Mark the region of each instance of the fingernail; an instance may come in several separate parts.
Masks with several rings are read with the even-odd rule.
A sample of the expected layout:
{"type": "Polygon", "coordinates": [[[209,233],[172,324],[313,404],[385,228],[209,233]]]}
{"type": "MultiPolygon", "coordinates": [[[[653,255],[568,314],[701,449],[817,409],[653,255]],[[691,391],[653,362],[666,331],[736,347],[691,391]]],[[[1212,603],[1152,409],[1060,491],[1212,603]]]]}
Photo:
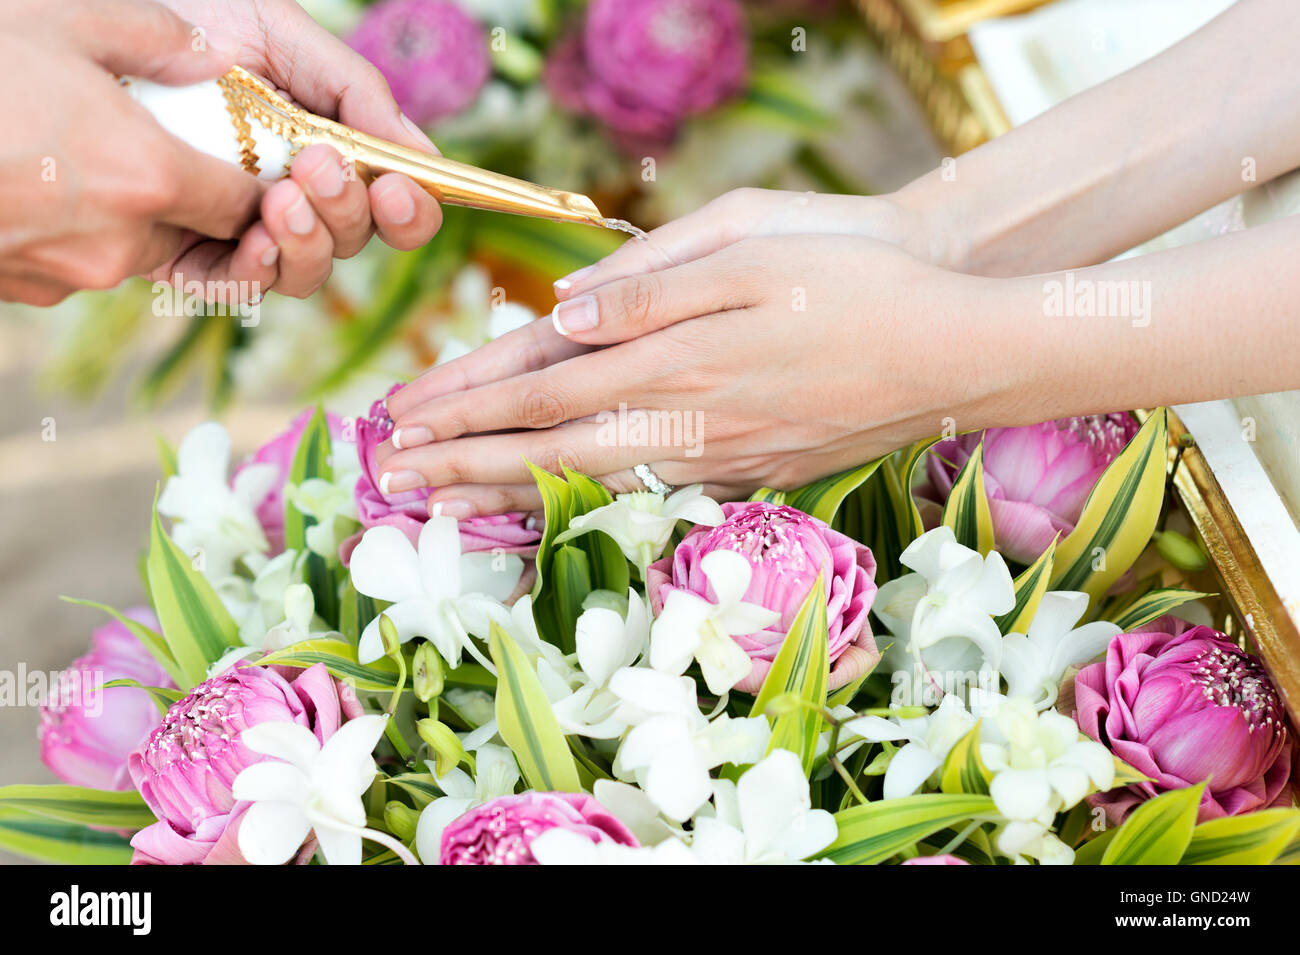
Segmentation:
{"type": "Polygon", "coordinates": [[[578,283],[595,269],[595,265],[591,265],[575,271],[555,281],[553,284],[556,291],[566,291],[578,283]]]}
{"type": "Polygon", "coordinates": [[[278,245],[272,244],[262,254],[260,258],[261,264],[265,267],[273,266],[278,260],[280,253],[280,249],[278,245]]]}
{"type": "Polygon", "coordinates": [[[394,447],[400,450],[427,444],[433,441],[433,433],[429,428],[422,426],[395,429],[391,437],[392,442],[394,447]]]}
{"type": "Polygon", "coordinates": [[[412,221],[415,215],[415,202],[401,185],[392,184],[378,198],[379,207],[384,218],[397,225],[404,225],[412,221]]]}
{"type": "Polygon", "coordinates": [[[435,506],[441,515],[461,520],[474,516],[475,510],[470,501],[459,499],[436,502],[435,506]]]}
{"type": "Polygon", "coordinates": [[[404,114],[402,114],[401,119],[406,128],[415,136],[427,144],[432,149],[435,154],[442,155],[428,135],[420,127],[404,114]]]}
{"type": "Polygon", "coordinates": [[[296,201],[286,210],[285,217],[286,223],[290,231],[299,235],[306,235],[313,230],[316,218],[310,204],[305,195],[300,195],[296,201]]]}
{"type": "Polygon", "coordinates": [[[326,156],[308,177],[308,181],[313,191],[319,196],[325,198],[335,198],[343,192],[344,184],[341,167],[330,158],[326,156]]]}
{"type": "Polygon", "coordinates": [[[568,301],[558,303],[553,310],[552,317],[556,331],[563,335],[595,328],[598,323],[598,312],[595,296],[585,295],[568,301]]]}
{"type": "Polygon", "coordinates": [[[403,470],[394,472],[385,472],[380,479],[380,489],[385,495],[412,490],[426,486],[423,476],[417,472],[410,470],[403,470]]]}

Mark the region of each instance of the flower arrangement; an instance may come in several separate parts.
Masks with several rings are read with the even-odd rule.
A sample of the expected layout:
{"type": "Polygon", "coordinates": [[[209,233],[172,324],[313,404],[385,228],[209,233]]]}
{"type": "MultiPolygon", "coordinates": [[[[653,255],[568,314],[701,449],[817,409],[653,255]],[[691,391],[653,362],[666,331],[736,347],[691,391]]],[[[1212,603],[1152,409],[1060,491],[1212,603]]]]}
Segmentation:
{"type": "Polygon", "coordinates": [[[91,693],[47,703],[41,754],[64,784],[0,787],[0,843],[46,859],[137,863],[370,864],[1104,864],[1270,862],[1288,853],[1300,830],[1292,788],[1293,738],[1277,693],[1258,659],[1219,632],[1171,616],[1205,594],[1120,582],[1157,530],[1166,485],[1166,414],[1064,422],[960,438],[962,461],[946,482],[923,487],[926,468],[951,466],[953,442],[927,441],[795,491],[760,490],[750,501],[713,502],[696,487],[613,496],[589,476],[534,470],[546,509],[541,529],[514,514],[480,525],[435,515],[374,484],[373,447],[389,425],[379,401],[365,420],[339,420],[315,409],[229,474],[229,441],[215,423],[196,427],[166,464],[145,564],[152,611],[115,612],[75,671],[103,673],[91,693]],[[1038,553],[990,505],[1024,500],[1062,523],[1038,553]],[[998,550],[1004,533],[1018,544],[1014,558],[998,550]]]}

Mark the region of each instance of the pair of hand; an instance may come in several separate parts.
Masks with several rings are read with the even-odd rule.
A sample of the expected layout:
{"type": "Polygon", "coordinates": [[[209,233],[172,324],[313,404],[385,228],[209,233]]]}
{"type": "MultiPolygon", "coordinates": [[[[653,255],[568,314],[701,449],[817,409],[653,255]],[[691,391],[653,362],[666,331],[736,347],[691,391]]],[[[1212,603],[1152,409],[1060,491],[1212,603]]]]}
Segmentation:
{"type": "Polygon", "coordinates": [[[413,148],[436,151],[426,137],[402,115],[381,74],[290,0],[62,0],[0,0],[0,83],[8,92],[0,114],[8,145],[0,154],[0,298],[47,306],[82,288],[108,288],[133,275],[201,282],[238,282],[303,298],[328,278],[334,258],[355,255],[375,231],[395,248],[410,249],[429,241],[442,221],[435,201],[407,177],[386,174],[367,186],[344,173],[341,157],[331,147],[310,147],[297,157],[289,178],[268,186],[240,169],[198,152],[165,132],[116,82],[114,74],[139,76],[178,86],[216,78],[237,63],[268,80],[303,107],[413,148]]]}
{"type": "Polygon", "coordinates": [[[377,453],[391,492],[434,486],[429,506],[456,518],[538,508],[541,503],[523,460],[555,471],[560,463],[597,477],[614,492],[642,488],[630,468],[645,462],[668,484],[704,483],[709,494],[735,499],[765,485],[789,488],[857,464],[941,429],[944,416],[979,399],[961,364],[970,360],[970,332],[962,327],[969,298],[985,280],[948,272],[928,263],[931,236],[924,220],[888,199],[740,190],[651,233],[647,242],[631,240],[607,259],[556,283],[556,312],[446,365],[434,367],[387,401],[397,432],[377,453]],[[926,356],[924,365],[898,359],[901,355],[926,356]]]}

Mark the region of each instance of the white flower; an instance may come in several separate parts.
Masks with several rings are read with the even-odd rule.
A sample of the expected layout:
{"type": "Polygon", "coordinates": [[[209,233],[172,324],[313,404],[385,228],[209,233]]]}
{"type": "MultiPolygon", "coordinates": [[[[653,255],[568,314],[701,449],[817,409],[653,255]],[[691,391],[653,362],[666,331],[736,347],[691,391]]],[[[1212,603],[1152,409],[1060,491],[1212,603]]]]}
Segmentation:
{"type": "MultiPolygon", "coordinates": [[[[452,669],[460,664],[462,650],[467,650],[488,669],[496,671],[470,638],[476,636],[487,640],[493,620],[503,627],[509,627],[510,614],[502,602],[513,592],[524,568],[517,555],[461,554],[457,520],[447,517],[432,517],[421,529],[418,551],[400,530],[386,525],[368,529],[352,555],[351,576],[358,592],[393,604],[382,613],[391,620],[402,643],[420,635],[430,640],[452,669]]],[[[358,658],[364,664],[384,657],[378,617],[367,626],[359,641],[358,658]]]]}
{"type": "Polygon", "coordinates": [[[209,422],[196,426],[182,441],[177,452],[177,473],[169,478],[158,500],[158,513],[173,520],[172,539],[190,558],[198,558],[203,573],[211,579],[218,579],[231,573],[236,563],[249,556],[267,552],[269,545],[256,514],[256,507],[272,488],[277,478],[277,469],[271,464],[251,464],[241,469],[231,484],[228,479],[231,450],[230,436],[220,424],[209,422]]]}
{"type": "Polygon", "coordinates": [[[489,271],[480,265],[470,264],[461,269],[451,280],[450,296],[453,313],[448,321],[435,323],[434,330],[440,340],[434,342],[437,348],[437,364],[442,364],[463,356],[486,343],[536,320],[537,314],[527,307],[514,302],[497,300],[489,271]]]}
{"type": "Polygon", "coordinates": [[[1014,585],[1002,556],[994,551],[985,556],[956,542],[952,529],[942,525],[918,537],[903,551],[899,562],[917,571],[881,585],[872,609],[898,640],[886,653],[886,666],[894,671],[914,669],[949,674],[984,669],[997,671],[1001,663],[1002,635],[993,617],[1009,612],[1015,605],[1014,585]]]}
{"type": "Polygon", "coordinates": [[[660,671],[676,674],[683,673],[693,658],[697,660],[709,690],[717,695],[727,692],[750,672],[753,662],[731,635],[747,635],[764,629],[780,620],[779,613],[742,600],[752,578],[752,567],[745,557],[731,550],[714,550],[703,557],[700,566],[718,600],[716,604],[688,591],[676,589],[670,591],[652,629],[650,655],[651,666],[660,671]]]}
{"type": "Polygon", "coordinates": [[[315,523],[305,529],[305,541],[307,549],[331,561],[337,561],[340,543],[355,531],[357,523],[354,489],[356,472],[350,472],[345,478],[328,481],[321,478],[310,478],[297,485],[287,484],[284,490],[285,498],[293,503],[299,512],[314,519],[315,523]]]}
{"type": "Polygon", "coordinates": [[[831,812],[812,808],[808,782],[798,757],[785,749],[777,749],[746,771],[737,785],[722,779],[715,784],[714,815],[697,815],[693,827],[692,852],[699,860],[708,864],[787,864],[801,861],[830,845],[837,836],[837,826],[831,812]]]}
{"type": "Polygon", "coordinates": [[[724,521],[724,515],[718,503],[702,493],[702,484],[680,488],[665,499],[662,495],[647,491],[620,494],[609,504],[573,518],[568,528],[555,539],[560,543],[591,531],[602,531],[617,543],[625,557],[644,572],[645,568],[660,556],[669,541],[678,520],[685,520],[698,525],[716,526],[724,521]]]}
{"type": "Polygon", "coordinates": [[[862,716],[845,722],[844,731],[873,742],[898,741],[906,742],[891,759],[884,778],[883,795],[885,799],[901,798],[912,794],[939,771],[952,747],[975,726],[978,717],[967,711],[960,697],[951,693],[945,696],[937,709],[923,717],[886,719],[878,716],[862,716]]]}
{"type": "Polygon", "coordinates": [[[274,758],[247,766],[235,779],[232,790],[235,799],[252,803],[243,818],[238,835],[239,848],[245,859],[252,864],[280,865],[292,858],[310,833],[314,833],[326,861],[333,865],[360,865],[362,837],[378,841],[413,862],[408,851],[391,837],[365,828],[366,815],[362,797],[378,771],[371,755],[385,729],[388,716],[370,715],[349,720],[322,745],[305,726],[287,722],[262,722],[243,731],[239,740],[251,750],[274,758]]]}
{"type": "Polygon", "coordinates": [[[1052,706],[1056,701],[1059,685],[1066,669],[1071,665],[1084,663],[1101,654],[1120,631],[1118,625],[1105,621],[1096,621],[1074,629],[1075,625],[1087,610],[1089,599],[1087,594],[1075,592],[1046,592],[1043,597],[1026,634],[1010,633],[1003,640],[1002,675],[1007,679],[1007,696],[1030,698],[1040,710],[1052,706]]]}
{"type": "MultiPolygon", "coordinates": [[[[457,767],[442,777],[435,774],[435,781],[445,795],[430,802],[420,814],[415,838],[417,853],[426,864],[436,864],[439,858],[442,833],[448,824],[472,808],[500,797],[513,794],[521,776],[513,754],[506,747],[485,743],[475,750],[475,774],[474,778],[457,767]]],[[[425,763],[432,772],[433,763],[425,763]]]]}
{"type": "Polygon", "coordinates": [[[615,673],[634,664],[645,653],[649,632],[649,616],[644,601],[629,587],[626,619],[615,610],[596,606],[583,612],[576,621],[576,656],[580,669],[577,688],[566,696],[552,701],[555,714],[564,731],[594,738],[617,738],[627,730],[629,724],[619,718],[620,698],[608,688],[615,673]]]}
{"type": "Polygon", "coordinates": [[[770,725],[764,717],[733,718],[724,713],[710,722],[698,711],[694,681],[687,677],[675,677],[645,668],[624,668],[615,673],[609,687],[622,701],[616,716],[633,725],[620,747],[614,763],[614,774],[621,779],[634,780],[665,816],[677,822],[685,821],[713,794],[715,783],[709,770],[726,763],[741,765],[756,762],[766,751],[770,738],[770,725]]]}

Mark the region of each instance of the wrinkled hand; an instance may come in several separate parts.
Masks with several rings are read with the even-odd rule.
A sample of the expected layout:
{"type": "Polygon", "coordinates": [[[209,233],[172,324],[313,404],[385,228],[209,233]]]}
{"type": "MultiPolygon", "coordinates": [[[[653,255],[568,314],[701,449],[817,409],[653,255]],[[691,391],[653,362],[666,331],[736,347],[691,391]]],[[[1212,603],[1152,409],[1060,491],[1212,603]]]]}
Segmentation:
{"type": "Polygon", "coordinates": [[[8,147],[0,154],[0,298],[49,305],[80,288],[109,288],[135,273],[204,282],[247,282],[299,296],[312,292],[329,274],[333,257],[356,254],[374,229],[394,247],[410,248],[429,240],[441,221],[434,201],[405,177],[385,176],[367,188],[343,177],[340,158],[329,148],[306,150],[297,158],[291,179],[268,188],[241,170],[200,153],[169,135],[119,87],[112,74],[129,74],[180,85],[216,78],[237,62],[264,76],[304,106],[418,148],[433,149],[419,131],[407,127],[380,74],[288,0],[176,0],[165,6],[146,0],[69,0],[53,5],[36,0],[0,0],[0,80],[11,93],[0,107],[8,147]]]}
{"type": "Polygon", "coordinates": [[[799,235],[745,239],[682,265],[609,281],[567,299],[564,304],[596,319],[594,326],[551,339],[526,328],[515,334],[516,352],[501,339],[477,361],[454,362],[434,369],[388,400],[397,446],[381,445],[378,458],[392,492],[422,486],[437,487],[429,506],[456,518],[539,506],[523,458],[554,471],[561,460],[622,492],[641,486],[628,469],[645,461],[669,484],[705,483],[711,494],[738,497],[764,485],[789,488],[857,464],[942,429],[942,417],[960,412],[967,421],[987,414],[986,404],[1007,390],[998,378],[1015,373],[978,357],[986,349],[969,330],[973,302],[996,283],[940,270],[880,241],[851,236],[799,235]],[[669,443],[647,446],[655,428],[638,433],[635,412],[658,413],[659,437],[669,443]],[[617,418],[600,412],[628,408],[623,429],[617,418]]]}

